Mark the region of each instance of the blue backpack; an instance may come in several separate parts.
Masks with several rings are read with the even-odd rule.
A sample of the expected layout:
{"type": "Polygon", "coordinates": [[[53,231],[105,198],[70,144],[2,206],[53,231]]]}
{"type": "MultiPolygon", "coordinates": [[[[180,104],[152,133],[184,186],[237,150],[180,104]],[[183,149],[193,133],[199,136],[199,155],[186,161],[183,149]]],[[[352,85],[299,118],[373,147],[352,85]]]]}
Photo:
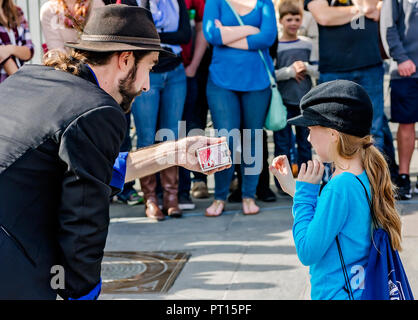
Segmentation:
{"type": "MultiPolygon", "coordinates": [[[[398,251],[392,248],[389,236],[385,230],[379,227],[374,214],[373,206],[366,189],[364,185],[358,177],[356,177],[362,185],[365,191],[370,208],[373,222],[375,228],[372,235],[373,243],[370,252],[367,266],[365,272],[364,287],[361,300],[414,300],[412,292],[404,269],[398,251]]],[[[345,279],[346,287],[350,300],[355,300],[352,291],[337,235],[336,239],[342,267],[345,279]]]]}

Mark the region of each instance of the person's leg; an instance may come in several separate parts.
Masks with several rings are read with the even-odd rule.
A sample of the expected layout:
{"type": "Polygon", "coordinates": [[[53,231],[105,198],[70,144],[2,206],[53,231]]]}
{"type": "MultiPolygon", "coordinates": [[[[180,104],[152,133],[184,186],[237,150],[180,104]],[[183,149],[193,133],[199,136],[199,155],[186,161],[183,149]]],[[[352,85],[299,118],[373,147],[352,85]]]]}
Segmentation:
{"type": "Polygon", "coordinates": [[[415,123],[404,124],[400,123],[398,128],[397,135],[398,148],[399,164],[399,174],[409,174],[410,164],[415,147],[415,123]]]}
{"type": "MultiPolygon", "coordinates": [[[[187,86],[186,77],[183,65],[182,64],[175,69],[166,73],[167,74],[161,96],[159,119],[159,130],[157,136],[157,140],[162,141],[178,139],[179,124],[182,118],[185,102],[187,90],[187,86]]],[[[166,210],[169,216],[177,217],[181,217],[181,211],[178,205],[178,166],[174,166],[160,171],[161,184],[163,188],[163,209],[166,210]]]]}
{"type": "Polygon", "coordinates": [[[242,127],[243,129],[243,160],[241,165],[242,183],[242,188],[243,208],[244,214],[253,214],[258,213],[259,209],[255,204],[254,200],[259,178],[263,165],[263,127],[270,102],[271,96],[271,90],[269,86],[268,89],[246,92],[241,95],[241,107],[243,123],[242,127]],[[246,199],[251,199],[251,201],[246,201],[246,199]]]}
{"type": "Polygon", "coordinates": [[[269,156],[267,138],[268,140],[267,132],[263,129],[263,168],[261,174],[260,174],[256,192],[257,199],[266,202],[272,202],[276,201],[276,196],[270,187],[270,175],[268,159],[269,156]]]}
{"type": "MultiPolygon", "coordinates": [[[[297,147],[297,153],[296,162],[299,169],[302,163],[306,163],[310,160],[312,160],[312,150],[310,142],[308,140],[309,132],[309,128],[299,126],[295,126],[296,135],[295,136],[295,140],[297,147]]],[[[300,115],[301,113],[299,106],[291,106],[290,111],[291,109],[290,115],[292,118],[300,115]]]]}
{"type": "Polygon", "coordinates": [[[398,167],[396,163],[394,146],[393,143],[393,138],[389,126],[388,120],[384,112],[384,70],[383,66],[374,67],[358,70],[358,77],[355,81],[359,84],[362,85],[368,94],[373,104],[373,119],[371,131],[377,148],[385,155],[389,169],[391,173],[392,181],[396,181],[398,175],[397,171],[398,167]]]}
{"type": "Polygon", "coordinates": [[[398,122],[399,124],[397,135],[398,152],[399,162],[399,175],[397,183],[398,187],[398,191],[397,198],[401,200],[407,200],[412,198],[411,185],[409,173],[410,169],[410,164],[415,147],[415,124],[418,120],[418,79],[412,79],[407,78],[403,79],[395,79],[390,81],[391,89],[391,117],[393,122],[398,122]]]}
{"type": "MultiPolygon", "coordinates": [[[[227,198],[229,190],[229,187],[234,170],[234,165],[237,161],[237,157],[241,156],[240,152],[237,154],[240,143],[240,132],[239,132],[241,117],[240,102],[237,93],[220,87],[216,85],[209,78],[207,85],[207,95],[208,103],[215,129],[219,137],[223,136],[227,137],[227,141],[231,152],[232,162],[232,166],[228,169],[215,173],[215,200],[224,202],[227,198]]],[[[207,210],[207,215],[217,216],[222,212],[224,204],[220,205],[220,203],[215,201],[216,207],[211,206],[207,210]]]]}
{"type": "MultiPolygon", "coordinates": [[[[137,147],[139,148],[146,147],[155,143],[155,135],[157,126],[160,98],[160,93],[162,89],[164,74],[156,73],[150,73],[150,90],[141,94],[141,95],[136,98],[132,106],[132,112],[135,124],[137,136],[137,147]]],[[[151,175],[140,179],[141,189],[143,191],[146,204],[146,215],[150,218],[159,220],[163,220],[164,216],[158,207],[158,201],[156,193],[156,188],[157,184],[155,175],[151,175]]]]}
{"type": "MultiPolygon", "coordinates": [[[[189,135],[190,130],[194,129],[197,126],[194,122],[195,115],[195,111],[197,96],[197,83],[196,78],[191,78],[187,77],[187,91],[183,114],[182,120],[186,122],[186,135],[189,135]]],[[[190,200],[191,178],[191,172],[183,167],[179,167],[179,205],[180,209],[194,209],[195,207],[194,203],[190,200]]]]}
{"type": "MultiPolygon", "coordinates": [[[[288,159],[290,164],[292,164],[291,160],[291,151],[293,144],[292,138],[293,134],[291,125],[286,124],[286,127],[281,130],[276,131],[273,133],[274,147],[274,156],[276,157],[280,155],[286,155],[288,159]]],[[[287,112],[287,119],[293,118],[293,117],[299,115],[295,111],[293,106],[286,106],[287,112]]],[[[281,188],[278,180],[274,177],[274,182],[280,194],[284,195],[285,194],[287,195],[281,188]]]]}
{"type": "MultiPolygon", "coordinates": [[[[196,75],[197,91],[197,95],[193,122],[197,129],[205,130],[207,123],[208,110],[208,106],[206,90],[209,74],[210,55],[207,51],[198,69],[196,75]]],[[[194,197],[199,198],[205,198],[209,197],[207,186],[207,175],[199,172],[193,172],[193,189],[192,193],[194,197]]]]}
{"type": "Polygon", "coordinates": [[[384,90],[383,81],[384,71],[383,66],[378,66],[380,67],[376,67],[361,69],[356,71],[357,76],[354,81],[359,84],[365,89],[369,96],[371,100],[373,107],[373,120],[372,124],[371,133],[374,138],[376,147],[383,152],[384,144],[384,127],[388,125],[384,113],[384,90]]]}

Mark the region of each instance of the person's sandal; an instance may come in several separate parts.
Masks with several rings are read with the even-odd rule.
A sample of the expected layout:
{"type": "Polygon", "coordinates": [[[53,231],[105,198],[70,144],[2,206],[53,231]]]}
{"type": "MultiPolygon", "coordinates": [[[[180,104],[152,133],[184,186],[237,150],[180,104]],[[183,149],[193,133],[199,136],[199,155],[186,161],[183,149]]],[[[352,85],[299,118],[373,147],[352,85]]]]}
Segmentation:
{"type": "Polygon", "coordinates": [[[253,204],[258,207],[255,203],[254,199],[250,198],[243,198],[243,214],[246,215],[254,215],[258,214],[260,209],[259,208],[252,212],[246,212],[244,208],[244,206],[249,207],[253,204]]]}
{"type": "Polygon", "coordinates": [[[219,216],[223,213],[225,205],[225,201],[219,200],[214,200],[214,201],[210,207],[206,209],[205,214],[205,216],[210,217],[215,217],[219,216]],[[212,214],[208,212],[208,209],[212,207],[214,207],[214,210],[215,214],[212,214]],[[219,206],[222,206],[222,210],[218,213],[216,213],[218,210],[219,206]]]}

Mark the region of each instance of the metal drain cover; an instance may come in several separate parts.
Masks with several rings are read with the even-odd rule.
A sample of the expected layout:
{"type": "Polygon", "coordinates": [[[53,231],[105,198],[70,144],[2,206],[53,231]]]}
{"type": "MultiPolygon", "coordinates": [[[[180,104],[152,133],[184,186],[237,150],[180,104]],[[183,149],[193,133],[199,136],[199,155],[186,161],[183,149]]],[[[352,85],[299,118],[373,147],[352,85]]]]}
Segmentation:
{"type": "Polygon", "coordinates": [[[168,291],[172,285],[190,256],[190,254],[183,252],[105,252],[103,257],[101,274],[102,280],[102,293],[121,293],[125,294],[134,293],[154,293],[158,292],[163,293],[168,291]]]}

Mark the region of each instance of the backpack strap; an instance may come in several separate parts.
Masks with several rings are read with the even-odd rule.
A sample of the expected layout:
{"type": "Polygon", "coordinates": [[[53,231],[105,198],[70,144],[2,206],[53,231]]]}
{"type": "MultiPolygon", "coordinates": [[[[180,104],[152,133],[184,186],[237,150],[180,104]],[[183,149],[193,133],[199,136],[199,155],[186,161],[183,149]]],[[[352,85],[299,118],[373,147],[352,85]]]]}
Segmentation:
{"type": "Polygon", "coordinates": [[[347,271],[342,253],[341,247],[339,241],[338,236],[337,234],[336,239],[337,244],[340,260],[343,272],[345,283],[345,285],[344,290],[348,293],[349,299],[350,300],[354,300],[354,297],[349,279],[349,277],[347,271]]]}
{"type": "Polygon", "coordinates": [[[373,203],[369,196],[366,188],[362,181],[356,176],[355,176],[356,178],[361,184],[365,192],[367,198],[368,204],[369,202],[370,211],[373,223],[375,228],[377,229],[379,226],[378,227],[378,222],[375,215],[374,210],[373,203]]]}
{"type": "MultiPolygon", "coordinates": [[[[354,300],[354,296],[352,290],[348,275],[343,256],[339,240],[337,234],[336,239],[337,245],[341,264],[344,276],[345,281],[345,285],[344,290],[348,293],[349,297],[349,300],[354,300]]],[[[378,224],[374,212],[372,201],[369,196],[366,188],[362,181],[356,176],[355,176],[362,186],[365,192],[369,206],[374,226],[377,228],[378,224]]],[[[322,192],[322,187],[321,190],[322,192]]]]}

